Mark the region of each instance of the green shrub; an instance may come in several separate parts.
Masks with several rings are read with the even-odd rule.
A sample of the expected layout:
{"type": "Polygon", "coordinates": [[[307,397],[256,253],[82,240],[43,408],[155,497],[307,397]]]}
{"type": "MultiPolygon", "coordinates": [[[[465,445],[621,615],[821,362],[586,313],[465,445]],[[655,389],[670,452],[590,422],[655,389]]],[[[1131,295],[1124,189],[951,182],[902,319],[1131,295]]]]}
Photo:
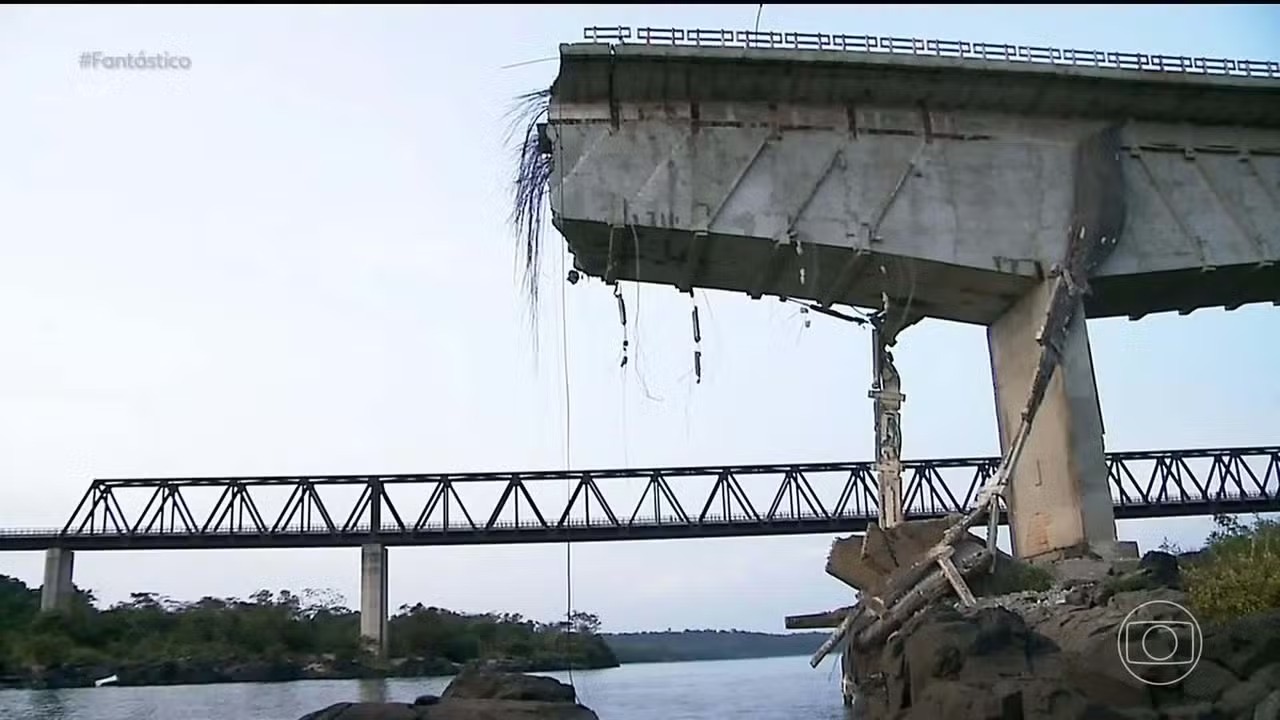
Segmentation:
{"type": "Polygon", "coordinates": [[[1252,526],[1247,526],[1230,516],[1216,516],[1216,529],[1209,536],[1205,550],[1197,563],[1182,567],[1183,577],[1198,617],[1210,620],[1225,620],[1280,607],[1280,521],[1256,518],[1252,526]]]}
{"type": "Polygon", "coordinates": [[[996,572],[989,576],[981,572],[972,577],[975,594],[983,596],[994,596],[1026,591],[1047,591],[1053,586],[1053,577],[1049,570],[1040,565],[1015,559],[999,561],[996,572]]]}

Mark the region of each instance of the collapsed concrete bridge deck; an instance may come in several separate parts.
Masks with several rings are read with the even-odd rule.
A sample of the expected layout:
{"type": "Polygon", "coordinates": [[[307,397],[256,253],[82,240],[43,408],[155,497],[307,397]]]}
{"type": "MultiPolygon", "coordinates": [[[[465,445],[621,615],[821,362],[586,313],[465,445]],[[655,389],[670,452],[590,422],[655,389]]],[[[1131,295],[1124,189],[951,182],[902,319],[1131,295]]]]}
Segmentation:
{"type": "Polygon", "coordinates": [[[811,299],[823,303],[879,307],[881,292],[907,297],[926,316],[988,324],[1045,276],[1056,261],[1071,210],[1074,148],[1080,141],[1115,125],[1127,218],[1116,249],[1097,273],[1085,310],[1093,318],[1280,300],[1280,71],[1269,77],[1174,73],[864,52],[580,43],[561,45],[561,65],[549,112],[548,142],[556,159],[549,198],[579,268],[596,276],[811,299]]]}
{"type": "MultiPolygon", "coordinates": [[[[1041,353],[1047,314],[1068,313],[1053,373],[1008,492],[1014,550],[1022,557],[1042,556],[1084,543],[1101,549],[1115,544],[1114,514],[1107,497],[1102,418],[1084,319],[1280,301],[1280,63],[1180,58],[1001,46],[1001,59],[992,59],[989,45],[894,39],[850,41],[849,36],[641,29],[637,45],[619,32],[560,47],[560,72],[550,94],[541,149],[550,157],[547,198],[578,269],[594,277],[731,291],[898,311],[902,325],[929,316],[987,326],[1002,452],[1013,444],[1041,353]],[[1087,294],[1072,291],[1071,308],[1054,310],[1061,267],[1081,264],[1070,248],[1092,248],[1086,274],[1068,273],[1070,283],[1087,282],[1087,294]]],[[[889,418],[896,434],[896,403],[889,418]]]]}

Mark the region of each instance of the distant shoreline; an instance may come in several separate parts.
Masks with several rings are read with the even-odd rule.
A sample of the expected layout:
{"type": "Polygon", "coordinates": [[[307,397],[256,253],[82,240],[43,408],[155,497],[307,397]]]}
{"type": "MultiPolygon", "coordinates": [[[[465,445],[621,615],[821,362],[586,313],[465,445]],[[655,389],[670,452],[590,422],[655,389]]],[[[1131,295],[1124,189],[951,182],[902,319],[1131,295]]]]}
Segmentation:
{"type": "MultiPolygon", "coordinates": [[[[411,674],[366,670],[359,672],[319,674],[301,674],[297,676],[245,678],[233,677],[221,677],[203,680],[184,678],[169,682],[120,682],[105,687],[128,687],[132,688],[219,685],[230,684],[270,684],[315,681],[348,680],[422,680],[452,677],[459,672],[460,667],[445,671],[433,671],[411,674]]],[[[585,666],[574,664],[571,670],[578,671],[610,670],[626,666],[750,660],[789,657],[805,657],[809,653],[789,653],[765,655],[667,660],[639,660],[604,666],[585,666]]],[[[0,679],[0,691],[86,689],[106,689],[94,687],[92,679],[85,682],[39,682],[32,679],[3,675],[0,679]]],[[[567,671],[568,667],[564,665],[532,667],[513,664],[507,669],[532,674],[543,674],[567,671]]]]}
{"type": "MultiPolygon", "coordinates": [[[[396,670],[382,671],[364,668],[347,671],[331,671],[327,673],[309,673],[305,670],[271,676],[238,676],[230,675],[212,676],[202,679],[183,676],[169,680],[147,678],[151,682],[130,682],[128,676],[108,687],[137,688],[162,688],[180,685],[269,684],[280,683],[299,683],[311,680],[421,680],[441,678],[451,678],[461,670],[461,665],[447,670],[442,668],[414,673],[400,673],[396,670]]],[[[39,691],[43,689],[93,689],[93,679],[78,672],[46,679],[26,678],[12,675],[0,677],[0,691],[39,691]]],[[[683,662],[716,662],[738,660],[766,660],[772,657],[806,657],[809,652],[789,652],[776,655],[757,655],[733,657],[690,657],[676,660],[634,660],[611,665],[590,666],[573,664],[572,671],[611,670],[630,665],[665,665],[683,662]]],[[[566,664],[535,666],[518,662],[502,664],[503,669],[533,674],[562,673],[572,668],[566,664]]]]}
{"type": "Polygon", "coordinates": [[[826,633],[815,632],[776,634],[730,630],[686,630],[631,633],[601,633],[601,637],[621,663],[690,661],[740,659],[805,655],[813,653],[826,637],[826,633]]]}
{"type": "Polygon", "coordinates": [[[668,660],[642,660],[622,662],[617,667],[637,665],[670,664],[700,662],[713,662],[747,660],[754,660],[793,657],[807,657],[811,654],[807,652],[798,652],[794,653],[744,656],[736,657],[696,658],[668,660]]]}
{"type": "MultiPolygon", "coordinates": [[[[110,686],[118,687],[158,687],[198,685],[278,683],[317,680],[416,679],[451,677],[460,672],[464,665],[438,659],[406,658],[392,659],[385,668],[356,664],[337,665],[323,659],[307,658],[289,662],[231,662],[219,664],[172,661],[145,663],[122,663],[114,669],[110,665],[58,667],[42,675],[17,676],[11,675],[0,677],[0,690],[68,689],[93,688],[95,680],[116,675],[120,680],[110,686]]],[[[487,662],[487,666],[506,671],[538,674],[569,670],[569,664],[561,659],[541,663],[509,658],[487,662]]],[[[573,670],[592,670],[619,667],[618,663],[572,663],[573,670]]]]}
{"type": "MultiPolygon", "coordinates": [[[[118,687],[155,687],[244,683],[272,683],[311,680],[422,679],[454,676],[464,665],[437,658],[395,658],[379,666],[352,660],[341,661],[332,656],[305,656],[272,661],[256,660],[213,660],[180,657],[155,661],[98,662],[90,664],[66,664],[19,674],[0,675],[0,690],[93,688],[95,680],[116,675],[118,687]]],[[[514,672],[547,673],[575,670],[603,670],[623,666],[807,656],[826,636],[822,633],[774,634],[734,631],[703,630],[674,632],[602,633],[597,636],[612,652],[612,657],[602,656],[595,662],[585,662],[581,658],[543,657],[539,659],[507,657],[488,661],[496,667],[514,672]]]]}

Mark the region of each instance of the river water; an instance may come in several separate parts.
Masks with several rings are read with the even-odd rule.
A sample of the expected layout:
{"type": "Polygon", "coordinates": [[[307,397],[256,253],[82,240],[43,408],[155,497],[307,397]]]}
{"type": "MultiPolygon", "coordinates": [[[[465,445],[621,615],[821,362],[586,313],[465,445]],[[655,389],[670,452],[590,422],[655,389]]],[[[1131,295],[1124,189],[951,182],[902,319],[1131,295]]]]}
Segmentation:
{"type": "MultiPolygon", "coordinates": [[[[776,658],[672,663],[632,664],[613,669],[573,672],[580,702],[594,710],[602,720],[718,720],[733,718],[748,720],[834,720],[848,717],[840,701],[838,663],[826,662],[816,670],[809,667],[806,656],[776,658]]],[[[4,720],[295,720],[307,713],[339,701],[412,701],[417,695],[442,693],[450,678],[313,681],[275,683],[0,691],[0,717],[4,720]]],[[[566,673],[544,673],[565,681],[566,673]]]]}

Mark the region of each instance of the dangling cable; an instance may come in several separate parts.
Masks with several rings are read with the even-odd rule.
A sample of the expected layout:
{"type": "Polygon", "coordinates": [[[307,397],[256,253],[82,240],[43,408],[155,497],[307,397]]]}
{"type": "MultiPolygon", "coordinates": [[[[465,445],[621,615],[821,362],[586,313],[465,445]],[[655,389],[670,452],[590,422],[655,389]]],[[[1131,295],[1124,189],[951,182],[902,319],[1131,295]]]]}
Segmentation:
{"type": "MultiPolygon", "coordinates": [[[[565,285],[567,258],[567,245],[561,242],[561,273],[560,292],[562,371],[563,379],[564,429],[563,464],[565,470],[566,500],[566,510],[572,491],[572,482],[569,476],[571,467],[571,400],[570,375],[568,366],[567,310],[565,285]]],[[[577,690],[573,674],[573,621],[572,568],[571,537],[566,533],[565,544],[566,605],[565,624],[566,665],[568,682],[577,698],[577,690]]],[[[562,139],[559,126],[555,124],[554,157],[561,157],[562,139]]],[[[564,175],[561,171],[557,186],[561,207],[564,207],[564,175]]]]}
{"type": "Polygon", "coordinates": [[[650,390],[643,374],[644,358],[644,346],[641,342],[640,331],[640,299],[641,291],[640,256],[638,231],[634,225],[630,225],[633,243],[634,271],[636,290],[634,303],[635,315],[635,332],[637,360],[633,367],[641,389],[647,399],[653,402],[663,402],[662,398],[655,396],[650,390]]]}
{"type": "Polygon", "coordinates": [[[623,462],[624,467],[630,467],[629,456],[628,428],[627,425],[627,381],[625,368],[620,368],[619,375],[621,391],[621,419],[623,462]]]}
{"type": "MultiPolygon", "coordinates": [[[[563,456],[563,465],[565,469],[566,507],[571,497],[572,483],[570,478],[571,460],[571,406],[570,377],[568,365],[567,317],[565,283],[562,279],[561,286],[561,324],[564,416],[565,417],[563,456]]],[[[572,558],[570,537],[566,534],[565,550],[566,564],[566,615],[567,633],[566,662],[569,684],[576,691],[573,675],[572,644],[573,634],[572,558]]],[[[562,243],[562,268],[565,261],[565,249],[562,243]]]]}

